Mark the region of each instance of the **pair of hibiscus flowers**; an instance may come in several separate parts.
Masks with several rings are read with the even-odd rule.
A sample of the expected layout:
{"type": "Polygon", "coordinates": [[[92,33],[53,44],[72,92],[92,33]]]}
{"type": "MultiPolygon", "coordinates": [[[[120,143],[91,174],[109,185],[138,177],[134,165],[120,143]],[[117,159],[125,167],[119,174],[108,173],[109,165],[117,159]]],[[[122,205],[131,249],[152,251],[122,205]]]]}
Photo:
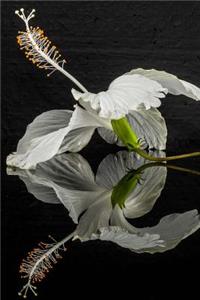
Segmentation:
{"type": "Polygon", "coordinates": [[[17,40],[21,49],[25,50],[26,57],[40,68],[48,70],[50,75],[58,70],[75,83],[80,91],[72,89],[72,95],[78,103],[73,111],[67,110],[52,110],[44,113],[35,118],[27,128],[25,134],[18,143],[16,152],[11,154],[7,158],[8,166],[20,168],[13,172],[20,175],[26,183],[28,188],[41,201],[41,193],[45,200],[63,203],[69,211],[70,215],[77,226],[76,230],[60,242],[53,241],[50,245],[42,243],[39,248],[34,249],[23,262],[20,271],[26,274],[28,281],[19,294],[26,298],[29,289],[36,295],[36,288],[34,283],[43,279],[47,271],[60,257],[58,250],[65,250],[64,244],[70,239],[78,237],[83,241],[90,239],[108,240],[136,252],[162,252],[174,247],[183,239],[199,228],[199,216],[196,210],[190,211],[183,214],[175,214],[167,216],[161,220],[159,224],[151,228],[138,229],[132,226],[127,222],[125,217],[135,218],[144,214],[151,209],[165,184],[166,168],[148,168],[143,173],[145,181],[141,187],[137,184],[140,178],[138,170],[143,170],[144,159],[158,161],[164,161],[191,156],[199,156],[200,152],[172,157],[165,157],[163,153],[153,156],[144,151],[148,149],[164,150],[166,146],[167,132],[165,121],[158,109],[161,104],[160,99],[165,97],[169,93],[175,95],[184,95],[195,100],[200,100],[200,92],[199,88],[164,71],[135,69],[119,77],[112,82],[107,90],[97,94],[91,93],[69,73],[64,68],[66,62],[51,43],[40,28],[29,26],[29,22],[34,16],[35,9],[26,17],[23,9],[15,12],[25,23],[26,31],[20,31],[17,40]],[[101,164],[98,170],[96,178],[85,160],[77,154],[61,154],[65,152],[77,152],[86,147],[96,128],[100,135],[109,143],[115,143],[120,146],[126,146],[133,153],[123,152],[117,155],[117,165],[115,156],[108,156],[101,164]],[[126,174],[126,169],[129,165],[137,169],[131,174],[126,174]],[[35,170],[19,170],[21,169],[37,169],[35,170]],[[138,158],[137,153],[144,158],[138,158]],[[75,189],[78,183],[79,189],[75,189]]]}

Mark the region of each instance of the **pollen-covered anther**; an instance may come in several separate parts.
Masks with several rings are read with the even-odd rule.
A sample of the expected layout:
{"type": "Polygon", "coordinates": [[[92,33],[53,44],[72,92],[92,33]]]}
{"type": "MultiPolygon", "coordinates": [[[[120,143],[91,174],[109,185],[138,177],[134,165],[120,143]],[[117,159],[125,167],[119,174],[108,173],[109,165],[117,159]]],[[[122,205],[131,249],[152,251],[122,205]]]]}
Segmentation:
{"type": "Polygon", "coordinates": [[[31,25],[28,32],[19,31],[19,35],[17,37],[17,42],[20,46],[20,50],[25,50],[25,54],[28,59],[34,64],[41,69],[50,70],[49,77],[54,71],[55,73],[56,69],[53,64],[48,61],[50,61],[59,66],[63,68],[66,61],[65,59],[61,59],[61,55],[57,49],[56,46],[51,46],[51,41],[44,35],[44,31],[38,27],[32,27],[31,25]]]}
{"type": "Polygon", "coordinates": [[[28,59],[34,64],[41,69],[50,70],[48,77],[52,74],[57,70],[63,71],[66,60],[62,59],[61,60],[61,56],[55,46],[51,46],[51,41],[45,35],[43,30],[38,27],[29,26],[29,21],[35,16],[34,14],[35,10],[33,9],[27,17],[25,14],[23,8],[14,12],[25,22],[26,27],[26,31],[18,31],[17,42],[19,45],[21,50],[25,50],[25,54],[28,59]]]}

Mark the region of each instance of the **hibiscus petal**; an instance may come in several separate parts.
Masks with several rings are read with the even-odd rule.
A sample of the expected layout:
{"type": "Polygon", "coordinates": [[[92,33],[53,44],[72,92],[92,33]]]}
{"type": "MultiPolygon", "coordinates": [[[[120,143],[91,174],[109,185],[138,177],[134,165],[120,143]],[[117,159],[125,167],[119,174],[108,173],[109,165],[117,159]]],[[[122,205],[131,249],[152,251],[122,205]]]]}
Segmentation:
{"type": "Polygon", "coordinates": [[[128,114],[132,110],[137,110],[141,108],[148,109],[152,107],[158,107],[162,104],[159,99],[165,97],[165,93],[167,93],[167,89],[164,88],[158,83],[141,75],[136,74],[130,75],[125,74],[125,75],[119,77],[112,82],[106,92],[101,92],[97,94],[89,93],[90,92],[83,93],[73,90],[72,93],[74,97],[77,101],[82,101],[86,103],[90,103],[92,109],[97,111],[100,117],[104,118],[113,119],[118,119],[123,117],[128,114]]]}
{"type": "Polygon", "coordinates": [[[11,154],[7,157],[7,165],[27,169],[31,168],[35,168],[36,164],[49,159],[57,153],[68,130],[67,127],[72,116],[72,111],[64,110],[53,110],[48,112],[43,113],[34,119],[32,123],[27,126],[27,129],[25,134],[19,142],[17,148],[17,153],[11,154]]]}
{"type": "Polygon", "coordinates": [[[115,154],[110,154],[105,157],[101,162],[99,165],[96,176],[96,180],[97,184],[107,189],[111,189],[127,174],[129,170],[137,169],[145,163],[145,159],[137,155],[136,153],[132,152],[125,151],[121,151],[115,154]]]}
{"type": "Polygon", "coordinates": [[[69,214],[75,223],[77,223],[79,215],[90,206],[102,191],[96,184],[94,180],[94,175],[87,161],[80,155],[76,153],[71,153],[65,154],[58,155],[48,161],[38,164],[36,170],[30,170],[14,169],[8,168],[8,175],[18,175],[24,182],[29,192],[33,194],[39,200],[49,203],[61,203],[66,207],[69,212],[69,214]]]}
{"type": "Polygon", "coordinates": [[[60,129],[55,132],[50,133],[44,136],[30,140],[29,147],[28,147],[26,152],[22,153],[19,151],[9,155],[7,158],[7,165],[10,166],[18,167],[24,169],[34,169],[38,163],[48,160],[54,156],[56,154],[57,154],[60,147],[64,138],[68,131],[68,128],[62,128],[64,129],[60,129]]]}
{"type": "MultiPolygon", "coordinates": [[[[138,184],[135,188],[129,195],[125,203],[124,213],[127,218],[137,218],[142,216],[149,212],[152,209],[160,195],[165,185],[167,174],[167,168],[163,166],[164,167],[160,167],[150,167],[144,170],[141,176],[140,184],[138,184]]],[[[154,154],[156,157],[155,153],[154,154]]]]}
{"type": "MultiPolygon", "coordinates": [[[[152,148],[160,150],[164,150],[166,147],[167,133],[167,129],[165,121],[160,112],[156,108],[152,108],[147,110],[131,111],[127,117],[131,126],[139,139],[143,140],[145,145],[152,149],[152,148]]],[[[107,142],[111,144],[115,143],[120,146],[123,146],[122,142],[118,138],[113,131],[105,128],[98,128],[98,132],[103,139],[107,142]]]]}
{"type": "Polygon", "coordinates": [[[108,129],[112,129],[111,124],[109,120],[103,120],[97,115],[87,111],[83,109],[78,106],[75,106],[76,108],[70,121],[70,130],[66,136],[65,137],[61,146],[59,150],[59,154],[66,151],[77,152],[79,151],[87,145],[91,138],[96,128],[103,126],[108,129]]]}
{"type": "Polygon", "coordinates": [[[178,214],[173,214],[163,217],[157,225],[152,227],[138,228],[131,225],[125,218],[123,213],[120,209],[116,207],[112,215],[111,221],[111,225],[115,226],[119,226],[128,232],[134,234],[144,235],[147,234],[154,235],[152,234],[159,235],[163,243],[163,247],[157,246],[152,247],[152,249],[143,249],[137,252],[150,252],[148,253],[164,252],[173,248],[177,245],[184,239],[193,233],[200,228],[200,216],[197,210],[188,211],[184,213],[178,214]]]}
{"type": "Polygon", "coordinates": [[[38,178],[33,172],[33,170],[29,170],[19,169],[7,168],[7,175],[18,176],[24,183],[29,193],[33,194],[35,198],[43,202],[51,204],[60,204],[60,200],[57,197],[53,189],[47,184],[43,178],[43,181],[40,177],[38,178]]]}
{"type": "Polygon", "coordinates": [[[70,120],[72,116],[73,111],[67,110],[52,110],[43,113],[36,117],[27,127],[26,131],[24,135],[19,141],[17,147],[17,152],[24,153],[26,152],[30,145],[30,141],[43,136],[50,134],[59,130],[60,129],[64,128],[68,125],[70,120]]]}
{"type": "MultiPolygon", "coordinates": [[[[102,193],[102,191],[97,188],[96,192],[92,190],[91,191],[71,190],[67,189],[57,188],[56,190],[58,198],[59,198],[61,202],[69,212],[69,216],[72,218],[73,222],[77,224],[79,216],[85,211],[89,210],[91,206],[102,193]]],[[[86,211],[83,216],[84,216],[84,218],[89,215],[86,211]]],[[[91,223],[92,221],[92,216],[90,219],[91,223]]],[[[92,224],[88,222],[88,226],[92,224]]],[[[95,218],[97,216],[93,216],[95,220],[95,218]]]]}
{"type": "Polygon", "coordinates": [[[108,227],[109,225],[109,221],[112,210],[111,200],[110,202],[111,192],[109,191],[102,191],[102,193],[100,193],[98,197],[94,198],[93,203],[94,201],[94,203],[90,205],[87,211],[81,217],[79,221],[79,223],[76,230],[77,234],[77,238],[78,238],[82,241],[86,241],[90,239],[93,234],[97,232],[102,227],[108,227]]]}
{"type": "MultiPolygon", "coordinates": [[[[37,177],[44,179],[49,182],[52,182],[64,189],[87,191],[90,190],[96,190],[96,184],[95,184],[93,171],[88,163],[80,154],[76,153],[63,153],[52,158],[52,159],[42,163],[38,164],[36,169],[31,172],[37,177]]],[[[30,172],[29,170],[25,172],[30,172]]]]}
{"type": "Polygon", "coordinates": [[[99,134],[107,143],[112,144],[116,144],[120,146],[122,146],[122,142],[118,139],[118,137],[114,132],[113,130],[110,130],[106,128],[100,127],[98,128],[97,129],[97,130],[99,134]]]}
{"type": "Polygon", "coordinates": [[[100,234],[94,234],[92,235],[92,239],[99,239],[105,241],[110,241],[115,243],[124,248],[127,248],[133,251],[139,252],[144,252],[148,251],[149,248],[161,248],[162,250],[163,244],[163,240],[161,240],[159,235],[157,234],[151,234],[145,233],[144,235],[136,234],[132,234],[120,227],[115,226],[111,226],[109,227],[105,227],[100,229],[100,234]]]}
{"type": "Polygon", "coordinates": [[[197,101],[200,100],[200,89],[194,85],[183,80],[181,80],[177,77],[176,76],[171,74],[164,71],[154,70],[156,69],[145,70],[141,68],[137,68],[139,69],[134,69],[127,73],[127,74],[132,75],[136,75],[136,74],[144,76],[149,79],[154,80],[161,84],[163,88],[167,88],[169,92],[170,93],[174,95],[178,95],[182,94],[197,101]]]}
{"type": "MultiPolygon", "coordinates": [[[[24,169],[35,168],[36,164],[48,160],[58,153],[66,151],[78,152],[89,142],[96,127],[102,125],[96,117],[81,108],[77,106],[74,112],[63,110],[55,110],[44,113],[37,117],[27,128],[25,135],[19,142],[17,148],[17,152],[8,156],[7,159],[7,165],[22,168],[24,169]]],[[[108,124],[110,123],[105,121],[104,123],[108,124]]]]}
{"type": "Polygon", "coordinates": [[[184,213],[177,214],[173,214],[163,217],[159,223],[157,225],[150,228],[150,227],[140,229],[140,233],[159,234],[161,238],[162,240],[163,238],[165,245],[166,246],[162,248],[156,247],[148,252],[152,253],[159,252],[163,252],[172,249],[178,245],[181,241],[192,234],[197,230],[200,228],[200,215],[199,215],[197,210],[192,210],[184,213]]]}

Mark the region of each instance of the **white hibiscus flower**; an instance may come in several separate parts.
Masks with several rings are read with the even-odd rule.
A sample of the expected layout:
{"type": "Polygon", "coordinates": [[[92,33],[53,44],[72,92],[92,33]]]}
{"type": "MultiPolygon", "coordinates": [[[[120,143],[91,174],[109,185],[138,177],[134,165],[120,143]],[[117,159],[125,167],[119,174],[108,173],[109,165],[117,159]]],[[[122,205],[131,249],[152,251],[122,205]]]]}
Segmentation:
{"type": "MultiPolygon", "coordinates": [[[[65,60],[61,59],[59,54],[55,47],[49,42],[40,28],[29,27],[29,22],[34,16],[34,10],[26,17],[22,8],[20,12],[16,10],[16,14],[25,22],[26,28],[26,32],[20,32],[18,39],[21,49],[25,49],[26,56],[35,64],[39,67],[50,71],[49,75],[57,70],[61,72],[76,84],[82,92],[72,89],[72,93],[74,97],[85,109],[77,108],[72,115],[72,111],[62,110],[60,111],[56,110],[44,113],[36,118],[28,127],[24,137],[20,140],[15,153],[8,156],[7,164],[11,166],[15,166],[26,169],[35,167],[37,163],[45,161],[57,154],[66,151],[70,151],[77,152],[87,145],[96,127],[101,135],[107,142],[126,146],[128,149],[136,152],[142,156],[150,160],[163,160],[163,158],[154,158],[148,155],[143,149],[145,148],[162,150],[166,149],[167,128],[163,117],[157,109],[161,104],[160,99],[165,97],[168,92],[175,95],[182,94],[195,100],[200,100],[200,89],[197,87],[170,74],[163,71],[137,69],[123,75],[114,80],[110,85],[107,91],[101,92],[96,94],[88,92],[85,87],[64,69],[65,60]]],[[[200,151],[195,153],[165,158],[165,160],[169,160],[193,156],[200,156],[200,151]]]]}

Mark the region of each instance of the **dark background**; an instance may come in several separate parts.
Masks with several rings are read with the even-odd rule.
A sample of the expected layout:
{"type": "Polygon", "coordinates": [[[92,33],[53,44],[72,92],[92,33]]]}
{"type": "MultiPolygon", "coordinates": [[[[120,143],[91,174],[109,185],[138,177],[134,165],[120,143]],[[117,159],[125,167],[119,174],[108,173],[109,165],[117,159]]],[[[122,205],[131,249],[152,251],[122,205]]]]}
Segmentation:
{"type": "MultiPolygon", "coordinates": [[[[17,30],[24,30],[24,23],[13,12],[22,7],[28,10],[36,8],[36,18],[32,20],[32,24],[43,28],[50,40],[58,46],[61,53],[68,61],[67,70],[80,80],[90,91],[96,92],[106,89],[112,80],[133,68],[141,67],[165,70],[199,86],[199,78],[200,70],[200,3],[196,2],[50,2],[43,2],[2,2],[2,125],[3,129],[2,144],[3,167],[5,167],[5,156],[15,150],[19,139],[23,134],[27,125],[39,114],[47,110],[73,108],[74,101],[70,92],[72,85],[62,74],[54,73],[53,77],[47,78],[45,72],[39,70],[26,60],[16,43],[17,30]]],[[[138,255],[110,243],[96,242],[80,243],[76,242],[69,244],[69,249],[64,258],[49,275],[47,280],[39,288],[39,300],[72,298],[71,293],[75,299],[80,294],[82,298],[108,297],[108,290],[113,296],[121,292],[124,298],[128,295],[136,299],[175,299],[175,290],[178,294],[177,299],[181,299],[188,293],[187,299],[196,299],[198,288],[195,271],[199,272],[200,245],[198,232],[185,240],[174,250],[161,254],[154,255],[142,254],[138,255]],[[91,289],[96,289],[96,295],[91,289]],[[191,278],[193,283],[189,284],[191,278]]],[[[40,241],[46,241],[49,233],[59,240],[73,230],[74,226],[63,207],[42,204],[26,192],[26,188],[18,178],[6,176],[2,171],[3,188],[2,192],[3,226],[3,234],[5,242],[3,246],[3,275],[4,299],[17,299],[17,292],[21,285],[18,273],[19,264],[28,251],[40,241]]],[[[180,96],[169,96],[163,102],[161,110],[167,121],[169,132],[167,149],[169,154],[194,151],[199,149],[200,143],[199,125],[200,117],[199,103],[180,96]]],[[[145,226],[155,224],[164,215],[175,212],[180,212],[199,207],[200,186],[198,177],[169,171],[166,187],[154,210],[144,217],[145,226]]],[[[118,148],[107,144],[96,134],[89,145],[81,152],[95,170],[102,158],[111,151],[115,152],[118,148]]],[[[191,159],[178,164],[199,169],[199,159],[191,159]]]]}

